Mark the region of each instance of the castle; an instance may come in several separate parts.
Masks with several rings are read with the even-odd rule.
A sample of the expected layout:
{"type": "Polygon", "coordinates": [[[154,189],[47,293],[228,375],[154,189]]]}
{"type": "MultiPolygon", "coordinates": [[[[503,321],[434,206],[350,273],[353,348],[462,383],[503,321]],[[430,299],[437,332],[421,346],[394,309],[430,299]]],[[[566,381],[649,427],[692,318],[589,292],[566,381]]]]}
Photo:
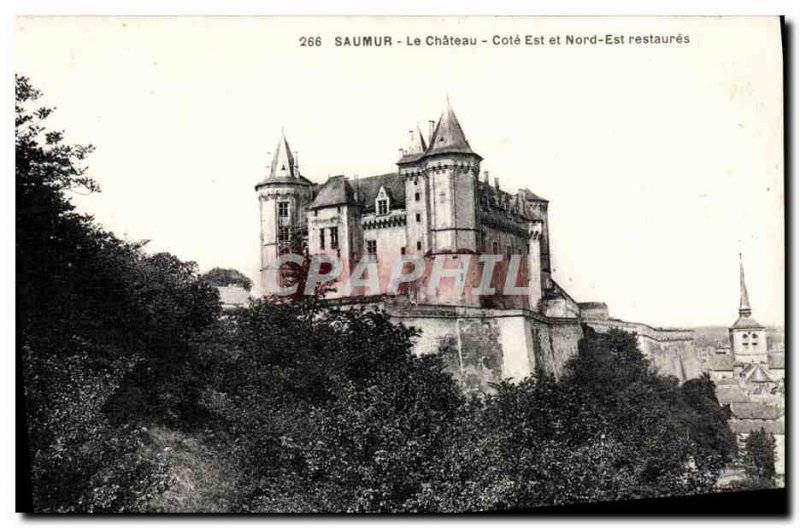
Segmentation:
{"type": "Polygon", "coordinates": [[[497,177],[492,184],[480,168],[482,157],[472,149],[450,104],[426,138],[418,129],[410,134],[409,147],[402,149],[394,172],[353,179],[338,174],[317,185],[303,175],[285,136],[280,139],[267,176],[256,185],[261,217],[261,281],[279,286],[284,258],[300,251],[336,262],[323,273],[323,259],[318,271],[331,277],[332,290],[326,294],[329,303],[380,307],[396,320],[423,330],[414,345],[416,354],[440,353],[453,374],[466,390],[491,391],[491,383],[503,379],[520,380],[535,373],[560,375],[568,359],[576,353],[584,324],[600,332],[618,328],[635,333],[640,349],[660,372],[684,381],[708,373],[716,383],[718,400],[731,406],[730,428],[742,439],[762,427],[776,438],[776,469],[780,479],[784,473],[784,354],[767,349],[767,331],[752,318],[742,265],[739,317],[729,330],[730,347],[706,353],[696,348],[692,329],[662,328],[611,318],[604,302],[578,302],[554,280],[551,272],[548,201],[526,188],[510,193],[501,189],[497,177]],[[393,275],[406,273],[405,264],[414,259],[423,263],[420,271],[400,289],[392,286],[393,275]],[[372,281],[351,281],[365,273],[372,276],[372,281]]]}
{"type": "Polygon", "coordinates": [[[307,254],[335,259],[338,274],[328,298],[341,304],[378,305],[396,319],[423,330],[415,346],[418,353],[441,353],[451,364],[453,372],[468,387],[486,391],[490,382],[502,378],[521,379],[537,371],[559,375],[567,359],[576,353],[584,322],[602,331],[613,326],[635,331],[642,347],[664,369],[684,380],[700,374],[700,364],[691,353],[692,332],[679,329],[663,329],[611,319],[604,303],[579,303],[555,281],[551,273],[548,201],[526,188],[510,194],[480,170],[482,157],[473,150],[449,102],[427,137],[418,130],[411,132],[408,146],[400,151],[394,172],[352,179],[338,174],[317,185],[303,175],[285,136],[280,139],[266,177],[255,186],[261,209],[261,283],[279,285],[284,257],[301,247],[307,254]],[[422,262],[420,273],[402,288],[392,288],[392,277],[413,257],[422,262]],[[370,288],[363,280],[355,286],[344,279],[362,274],[373,275],[370,288]]]}

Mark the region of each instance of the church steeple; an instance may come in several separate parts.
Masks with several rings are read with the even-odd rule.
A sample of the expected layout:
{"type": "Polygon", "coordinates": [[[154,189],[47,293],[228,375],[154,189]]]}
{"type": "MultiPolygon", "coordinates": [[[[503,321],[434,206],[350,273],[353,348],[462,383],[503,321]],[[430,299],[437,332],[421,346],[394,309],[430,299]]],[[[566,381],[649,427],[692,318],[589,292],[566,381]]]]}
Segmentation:
{"type": "Polygon", "coordinates": [[[742,317],[750,317],[752,312],[751,309],[747,290],[745,281],[745,277],[743,264],[742,257],[741,253],[739,254],[740,260],[740,300],[739,315],[742,317]]]}
{"type": "Polygon", "coordinates": [[[295,164],[295,160],[285,135],[282,133],[272,160],[269,179],[288,178],[298,178],[298,168],[295,164]]]}

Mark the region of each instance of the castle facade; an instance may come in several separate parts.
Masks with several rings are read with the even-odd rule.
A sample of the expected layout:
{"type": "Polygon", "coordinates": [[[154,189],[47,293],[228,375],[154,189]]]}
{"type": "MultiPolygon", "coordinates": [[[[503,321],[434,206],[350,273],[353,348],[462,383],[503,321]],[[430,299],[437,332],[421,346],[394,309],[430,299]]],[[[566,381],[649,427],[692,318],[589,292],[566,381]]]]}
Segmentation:
{"type": "Polygon", "coordinates": [[[363,297],[367,294],[390,294],[390,274],[397,264],[417,255],[426,261],[425,278],[430,276],[438,257],[448,256],[453,262],[452,266],[440,257],[443,271],[461,267],[467,284],[456,293],[443,284],[435,289],[420,287],[422,280],[403,290],[402,294],[422,303],[480,307],[496,305],[564,316],[578,314],[578,305],[551,279],[547,201],[525,188],[512,193],[501,190],[497,177],[492,185],[486,172],[481,178],[481,156],[472,149],[453,110],[448,106],[427,138],[419,130],[412,132],[408,147],[401,150],[395,172],[349,179],[342,175],[329,177],[324,183],[316,184],[304,177],[285,136],[279,141],[268,176],[256,186],[260,202],[262,283],[270,284],[269,275],[280,275],[281,258],[298,240],[311,255],[329,255],[341,263],[340,277],[349,277],[362,261],[376,263],[379,276],[378,291],[345,287],[344,279],[339,281],[331,297],[363,297]],[[503,286],[513,260],[514,287],[525,286],[525,294],[494,296],[479,291],[480,279],[486,275],[490,286],[503,286]],[[492,263],[491,273],[485,271],[487,261],[492,263]],[[487,255],[498,255],[492,261],[487,255]]]}
{"type": "Polygon", "coordinates": [[[555,281],[551,269],[548,201],[526,188],[508,192],[481,170],[482,157],[474,151],[449,103],[427,136],[416,130],[410,133],[409,145],[401,150],[392,172],[359,178],[336,175],[319,184],[304,176],[285,136],[280,139],[267,176],[256,185],[261,217],[261,283],[279,287],[285,257],[298,252],[332,260],[325,273],[336,267],[331,291],[326,294],[331,303],[381,306],[395,319],[423,330],[415,345],[417,354],[438,353],[444,357],[456,377],[469,389],[489,391],[489,384],[500,379],[521,379],[537,372],[559,375],[568,359],[576,353],[584,322],[601,331],[616,326],[637,332],[643,350],[663,363],[662,368],[684,380],[700,374],[700,367],[691,352],[692,332],[679,329],[660,329],[610,318],[604,302],[579,303],[555,281]],[[408,261],[422,262],[419,271],[402,288],[392,283],[397,274],[409,278],[408,261]],[[371,275],[373,281],[351,279],[371,275]]]}

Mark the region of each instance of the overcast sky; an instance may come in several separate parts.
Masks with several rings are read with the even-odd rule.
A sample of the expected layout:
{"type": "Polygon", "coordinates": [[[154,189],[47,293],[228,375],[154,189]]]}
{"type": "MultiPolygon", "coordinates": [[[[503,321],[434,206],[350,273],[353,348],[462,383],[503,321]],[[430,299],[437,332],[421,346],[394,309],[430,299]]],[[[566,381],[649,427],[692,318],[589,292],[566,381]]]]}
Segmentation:
{"type": "Polygon", "coordinates": [[[743,252],[754,318],[767,325],[784,323],[782,90],[780,34],[777,19],[523,19],[467,18],[463,19],[115,18],[17,18],[14,66],[45,93],[44,102],[59,107],[51,121],[73,142],[94,144],[89,173],[100,183],[102,194],[76,198],[77,205],[122,237],[150,240],[149,251],[169,251],[206,269],[217,266],[237,268],[256,279],[258,270],[258,204],[253,185],[264,177],[282,126],[307,178],[322,183],[330,174],[367,175],[391,171],[410,128],[438,118],[448,94],[473,149],[484,157],[483,167],[509,192],[525,186],[550,201],[551,241],[555,279],[579,301],[607,301],[613,317],[662,325],[731,324],[738,308],[738,252],[743,252]],[[459,35],[491,39],[493,35],[563,35],[567,34],[690,35],[689,45],[627,45],[449,48],[395,46],[371,49],[334,47],[334,35],[388,35],[405,42],[406,36],[459,35]],[[321,35],[323,48],[299,47],[300,36],[321,35]]]}

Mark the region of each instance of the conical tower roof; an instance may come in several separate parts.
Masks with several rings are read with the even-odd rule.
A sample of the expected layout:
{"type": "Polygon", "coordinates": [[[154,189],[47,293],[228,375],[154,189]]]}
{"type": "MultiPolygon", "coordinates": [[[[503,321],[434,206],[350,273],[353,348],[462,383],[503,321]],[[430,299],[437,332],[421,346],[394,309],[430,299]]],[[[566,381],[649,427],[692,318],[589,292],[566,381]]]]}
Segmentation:
{"type": "Polygon", "coordinates": [[[297,169],[295,165],[295,160],[288,143],[286,137],[282,134],[275,151],[272,161],[269,179],[282,178],[298,178],[297,169]]]}
{"type": "Polygon", "coordinates": [[[412,132],[412,140],[409,149],[408,154],[416,155],[423,154],[427,148],[427,145],[422,133],[418,127],[416,127],[416,131],[412,132]]]}
{"type": "Polygon", "coordinates": [[[462,128],[448,100],[447,107],[440,118],[436,126],[425,154],[426,156],[437,154],[451,154],[453,153],[478,155],[471,148],[466,138],[462,128]]]}
{"type": "Polygon", "coordinates": [[[270,184],[293,184],[307,186],[313,185],[310,181],[301,175],[299,169],[298,165],[283,132],[272,157],[269,172],[265,178],[256,185],[256,189],[262,186],[270,184]]]}
{"type": "Polygon", "coordinates": [[[416,161],[424,154],[427,149],[427,145],[423,135],[418,126],[415,131],[411,131],[411,139],[408,150],[406,150],[398,163],[406,163],[416,161]]]}

